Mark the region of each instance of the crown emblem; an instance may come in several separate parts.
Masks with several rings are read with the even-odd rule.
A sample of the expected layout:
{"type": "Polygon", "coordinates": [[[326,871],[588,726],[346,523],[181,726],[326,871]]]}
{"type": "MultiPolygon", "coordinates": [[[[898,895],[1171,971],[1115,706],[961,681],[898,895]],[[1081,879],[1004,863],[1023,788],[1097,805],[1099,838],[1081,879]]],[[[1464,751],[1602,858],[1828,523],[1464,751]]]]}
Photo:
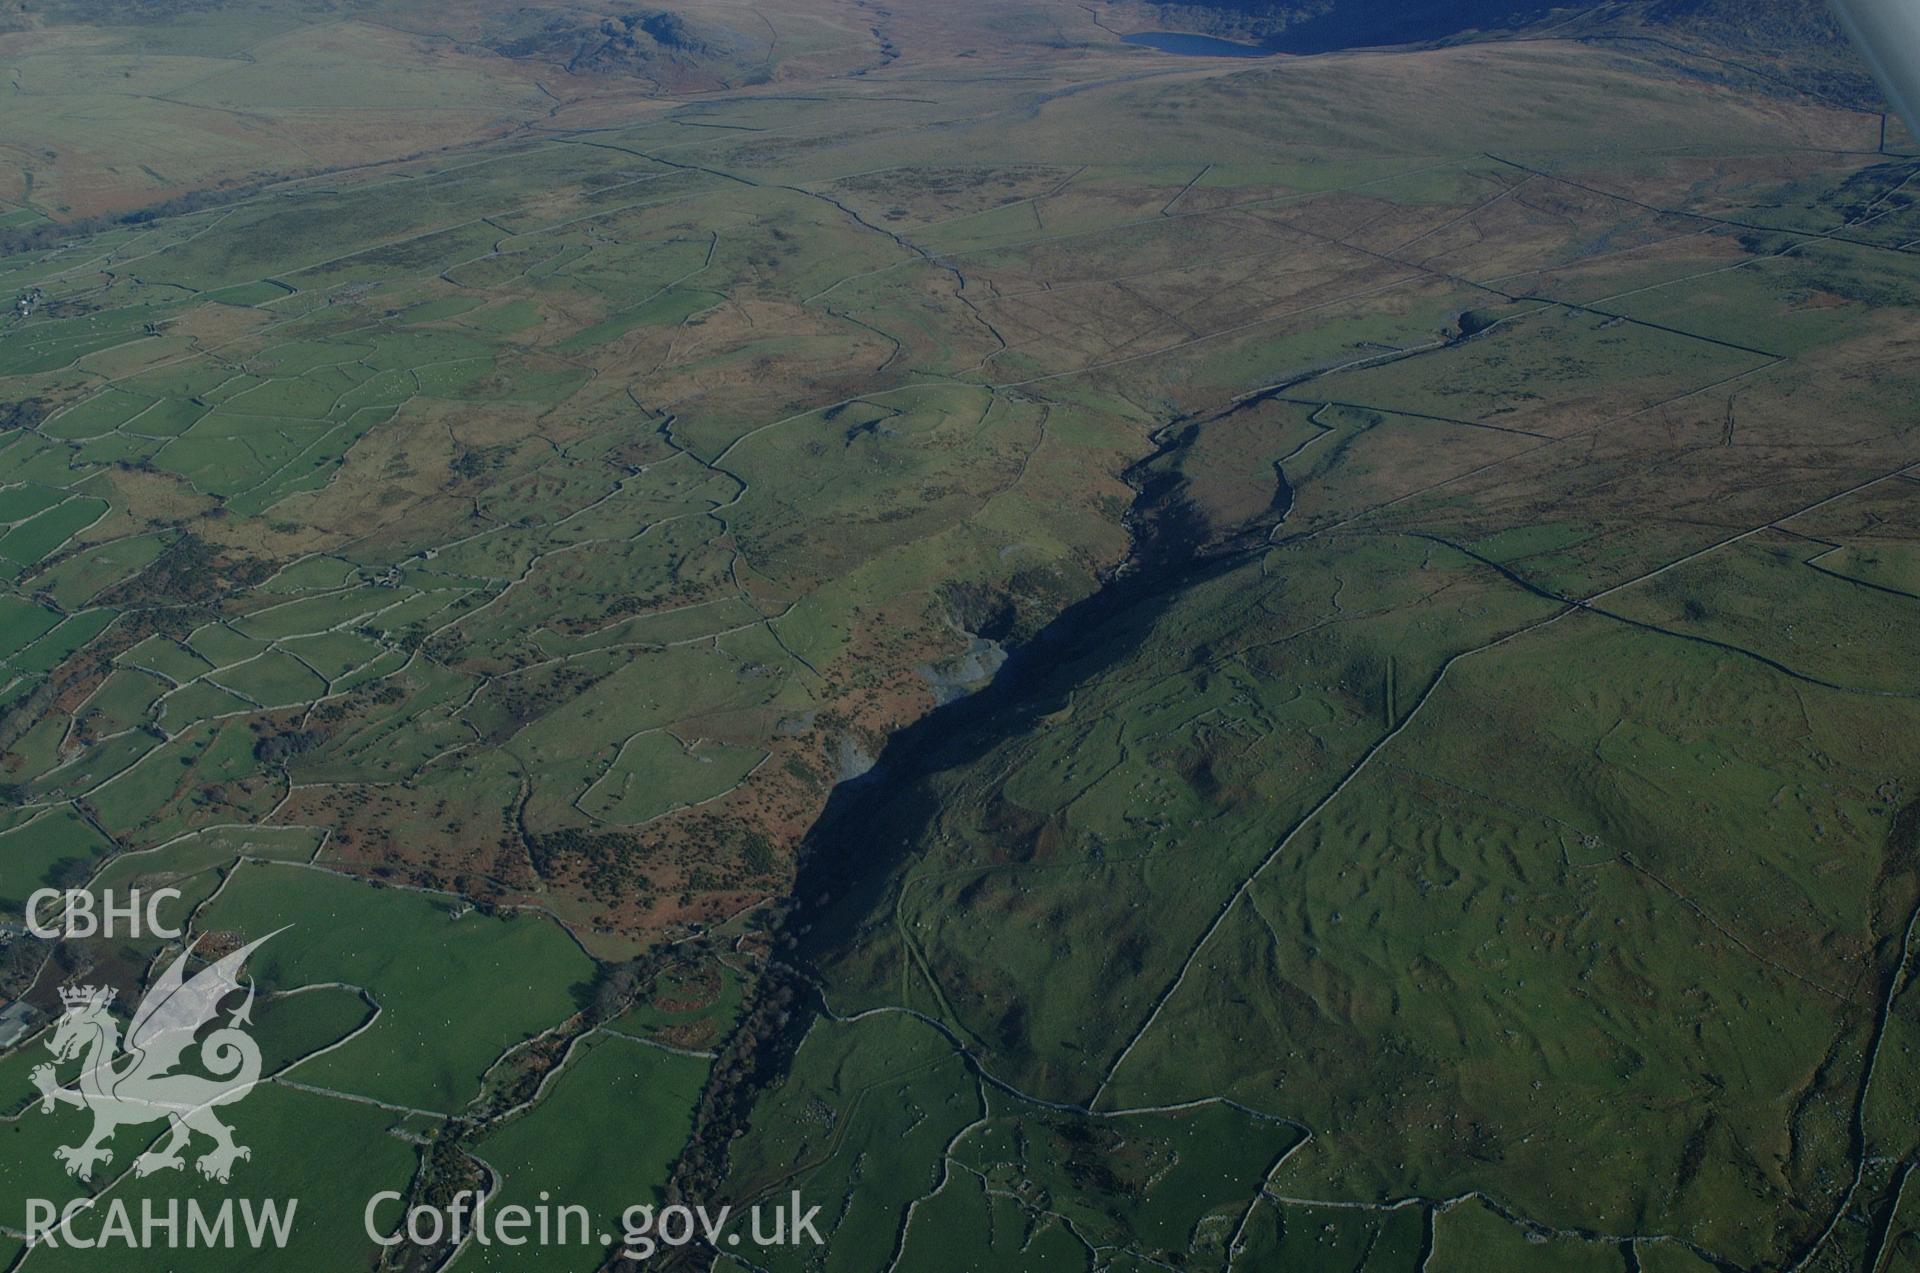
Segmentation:
{"type": "Polygon", "coordinates": [[[69,1010],[88,1006],[95,1003],[103,1007],[111,1003],[117,992],[110,987],[81,986],[62,986],[59,990],[60,998],[69,1010]]]}

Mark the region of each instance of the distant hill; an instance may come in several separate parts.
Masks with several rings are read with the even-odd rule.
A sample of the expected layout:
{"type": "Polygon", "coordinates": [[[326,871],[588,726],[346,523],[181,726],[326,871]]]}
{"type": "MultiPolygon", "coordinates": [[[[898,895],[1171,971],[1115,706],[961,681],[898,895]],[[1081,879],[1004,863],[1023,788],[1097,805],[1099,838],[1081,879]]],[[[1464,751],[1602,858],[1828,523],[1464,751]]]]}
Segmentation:
{"type": "Polygon", "coordinates": [[[1866,70],[1853,53],[1822,0],[1622,0],[1598,4],[1551,3],[1544,0],[1160,0],[1145,5],[1120,4],[1166,27],[1254,40],[1283,53],[1312,54],[1353,48],[1438,43],[1532,35],[1550,30],[1567,38],[1656,40],[1735,55],[1742,66],[1723,66],[1717,74],[1749,70],[1761,81],[1790,81],[1794,87],[1862,106],[1875,106],[1879,96],[1866,70]]]}
{"type": "Polygon", "coordinates": [[[1197,18],[1208,25],[1256,37],[1269,46],[1289,53],[1310,54],[1346,48],[1426,42],[1522,28],[1554,12],[1558,6],[1533,0],[1441,0],[1431,3],[1407,0],[1373,3],[1363,0],[1170,0],[1154,7],[1172,22],[1197,18]]]}
{"type": "Polygon", "coordinates": [[[1735,49],[1812,54],[1850,49],[1825,0],[1650,0],[1646,3],[1627,7],[1626,23],[1663,29],[1713,41],[1735,49]]]}
{"type": "Polygon", "coordinates": [[[499,32],[488,35],[486,46],[505,56],[550,61],[573,73],[658,74],[664,70],[721,61],[733,52],[739,41],[730,30],[693,25],[683,15],[669,10],[602,11],[595,8],[525,7],[508,16],[499,32]]]}
{"type": "Polygon", "coordinates": [[[1617,0],[1613,3],[1575,4],[1545,0],[1162,0],[1146,6],[1173,20],[1196,20],[1256,34],[1284,52],[1309,53],[1375,45],[1428,42],[1522,31],[1553,23],[1589,30],[1625,26],[1673,29],[1733,41],[1777,42],[1784,39],[1830,44],[1843,38],[1822,0],[1617,0]]]}

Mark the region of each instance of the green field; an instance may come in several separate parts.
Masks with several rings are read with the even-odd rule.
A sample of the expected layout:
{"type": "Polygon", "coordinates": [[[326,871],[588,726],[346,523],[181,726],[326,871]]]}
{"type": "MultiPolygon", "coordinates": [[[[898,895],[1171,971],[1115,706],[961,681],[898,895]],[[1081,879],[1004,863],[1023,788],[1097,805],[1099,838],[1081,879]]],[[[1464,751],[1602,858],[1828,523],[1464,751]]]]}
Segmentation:
{"type": "Polygon", "coordinates": [[[282,990],[309,984],[338,983],[366,991],[380,1007],[379,1017],[349,1046],[297,1068],[300,1082],[447,1114],[472,1101],[489,1064],[509,1047],[559,1023],[575,1009],[567,988],[590,974],[590,964],[556,927],[535,917],[495,919],[473,914],[450,919],[446,902],[307,870],[250,864],[240,867],[198,919],[205,926],[260,936],[287,917],[299,917],[261,952],[258,973],[263,985],[282,990]],[[486,985],[515,992],[475,996],[473,989],[486,985]]]}
{"type": "MultiPolygon", "coordinates": [[[[689,1266],[766,1269],[1776,1270],[1877,1273],[1918,1266],[1920,798],[1920,454],[1915,438],[1916,165],[1822,17],[1794,3],[1603,5],[1498,39],[1272,59],[1175,58],[1116,38],[1169,23],[1252,39],[1272,14],[1045,0],[958,5],[692,0],[669,13],[283,0],[112,7],[0,4],[0,288],[0,994],[41,1014],[0,1066],[0,1261],[18,1259],[17,1199],[78,1193],[52,1156],[84,1122],[37,1112],[30,1076],[64,985],[110,986],[128,1014],[179,947],[156,935],[44,942],[14,932],[35,888],[178,889],[163,914],[205,960],[272,933],[246,970],[267,1081],[233,1115],[246,1194],[303,1199],[288,1251],[221,1253],[207,1268],[375,1268],[359,1209],[373,1191],[586,1205],[599,1225],[583,1250],[468,1247],[451,1268],[595,1269],[625,1205],[817,1202],[828,1249],[686,1252],[689,1266]]],[[[129,1130],[92,1188],[131,1199],[218,1194],[196,1178],[131,1176],[129,1130]]],[[[385,1258],[390,1270],[450,1267],[447,1246],[385,1258]]],[[[64,1248],[7,1267],[106,1267],[64,1248]]]]}
{"type": "Polygon", "coordinates": [[[505,1125],[475,1145],[475,1152],[504,1178],[497,1204],[533,1206],[546,1196],[587,1208],[598,1226],[572,1251],[550,1247],[535,1251],[494,1250],[477,1253],[476,1267],[495,1269],[576,1269],[590,1263],[605,1245],[597,1241],[603,1229],[619,1236],[618,1219],[630,1206],[660,1206],[670,1167],[688,1133],[690,1112],[706,1074],[703,1063],[615,1038],[605,1037],[582,1044],[548,1095],[534,1110],[505,1125]],[[562,1158],[554,1152],[556,1144],[574,1144],[581,1149],[562,1158]]]}

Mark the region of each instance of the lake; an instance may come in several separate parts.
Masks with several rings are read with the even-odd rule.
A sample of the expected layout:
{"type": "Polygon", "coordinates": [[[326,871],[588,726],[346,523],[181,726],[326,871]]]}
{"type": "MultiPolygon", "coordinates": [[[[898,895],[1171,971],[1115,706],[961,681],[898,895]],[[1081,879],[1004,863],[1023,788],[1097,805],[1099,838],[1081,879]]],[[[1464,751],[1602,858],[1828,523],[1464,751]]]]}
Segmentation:
{"type": "Polygon", "coordinates": [[[1143,32],[1121,36],[1124,42],[1148,47],[1175,54],[1199,56],[1253,57],[1273,56],[1274,51],[1258,45],[1235,42],[1204,35],[1176,32],[1143,32]]]}

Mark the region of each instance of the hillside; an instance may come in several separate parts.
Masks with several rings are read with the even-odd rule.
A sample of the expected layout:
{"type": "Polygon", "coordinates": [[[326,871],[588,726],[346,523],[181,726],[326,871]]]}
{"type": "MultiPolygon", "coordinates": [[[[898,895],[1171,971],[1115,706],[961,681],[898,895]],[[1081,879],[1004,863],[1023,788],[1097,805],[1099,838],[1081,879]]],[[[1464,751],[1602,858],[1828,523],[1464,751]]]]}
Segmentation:
{"type": "Polygon", "coordinates": [[[1105,0],[1130,29],[1158,28],[1199,31],[1260,43],[1277,51],[1304,55],[1365,47],[1511,38],[1662,42],[1676,45],[1696,73],[1732,76],[1761,91],[1817,92],[1863,106],[1878,102],[1878,90],[1843,38],[1823,0],[1770,0],[1762,5],[1732,0],[1636,0],[1599,4],[1546,3],[1541,0],[1446,0],[1442,3],[1370,3],[1342,0],[1290,3],[1285,0],[1105,0]]]}
{"type": "Polygon", "coordinates": [[[1814,11],[1802,3],[1153,9],[1073,0],[677,0],[665,7],[580,0],[170,0],[126,14],[104,0],[1,0],[0,276],[0,1123],[0,1266],[32,1273],[560,1273],[619,1268],[628,1210],[682,1203],[735,1217],[652,1266],[723,1273],[1912,1273],[1920,1243],[1920,169],[1814,11]],[[258,1052],[260,1082],[221,1107],[247,1157],[191,1130],[190,1168],[150,1119],[89,1150],[86,1088],[168,978],[259,941],[218,1014],[258,1052]],[[88,1193],[115,1202],[300,1198],[285,1250],[41,1247],[7,1215],[88,1193]],[[413,1234],[402,1210],[479,1193],[494,1214],[547,1201],[592,1213],[576,1240],[488,1243],[413,1234]],[[30,897],[156,898],[163,931],[28,930],[30,897]],[[1179,22],[1319,53],[1141,45],[1122,36],[1179,22]],[[755,1240],[754,1203],[812,1214],[824,1246],[755,1240]]]}

